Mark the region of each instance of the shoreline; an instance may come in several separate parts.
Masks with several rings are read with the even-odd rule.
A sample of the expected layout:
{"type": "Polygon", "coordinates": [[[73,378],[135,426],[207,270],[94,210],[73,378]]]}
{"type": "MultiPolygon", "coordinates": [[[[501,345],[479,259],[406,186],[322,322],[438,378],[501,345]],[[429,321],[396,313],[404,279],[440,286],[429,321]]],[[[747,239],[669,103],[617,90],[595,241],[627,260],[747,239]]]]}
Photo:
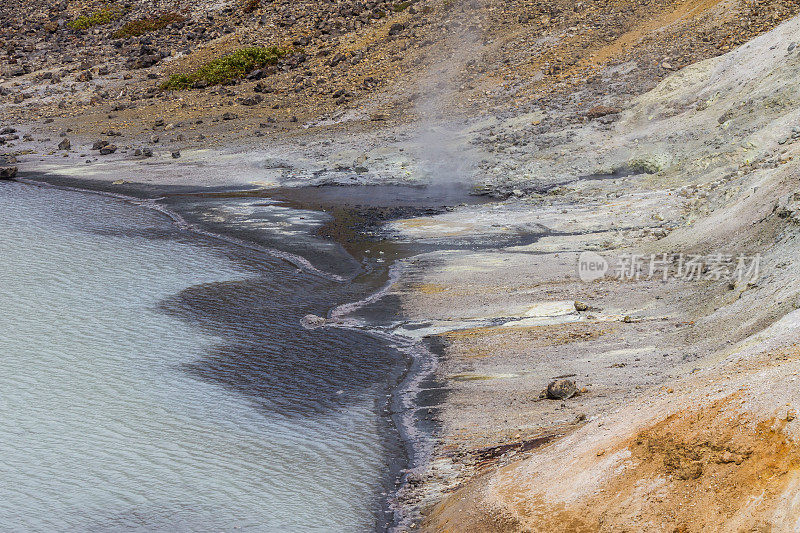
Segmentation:
{"type": "MultiPolygon", "coordinates": [[[[355,302],[344,302],[329,310],[326,323],[319,327],[353,329],[368,335],[380,338],[393,345],[405,358],[404,369],[396,383],[391,388],[392,392],[385,405],[385,418],[394,424],[400,435],[407,458],[404,467],[388,476],[395,481],[395,490],[384,498],[384,508],[390,510],[394,518],[385,525],[379,525],[378,530],[402,531],[408,528],[411,522],[410,509],[400,503],[400,494],[407,489],[409,477],[425,468],[430,457],[433,437],[420,428],[415,412],[423,408],[415,403],[422,390],[419,385],[432,378],[436,365],[436,357],[421,341],[394,333],[391,328],[378,325],[370,325],[362,320],[345,318],[350,314],[361,308],[377,302],[385,295],[400,276],[398,263],[386,266],[390,274],[384,285],[355,302]]],[[[74,180],[80,184],[68,185],[59,182],[61,177],[44,173],[22,173],[15,181],[24,185],[98,195],[157,212],[166,217],[180,230],[187,231],[199,237],[218,241],[224,245],[243,248],[285,260],[306,271],[342,283],[348,283],[352,281],[336,274],[319,270],[307,258],[276,249],[263,247],[256,243],[230,235],[214,233],[187,221],[177,212],[158,203],[165,196],[153,197],[148,195],[143,187],[137,196],[106,190],[111,182],[95,182],[91,180],[74,180]]],[[[220,186],[221,193],[227,189],[220,186]]]]}

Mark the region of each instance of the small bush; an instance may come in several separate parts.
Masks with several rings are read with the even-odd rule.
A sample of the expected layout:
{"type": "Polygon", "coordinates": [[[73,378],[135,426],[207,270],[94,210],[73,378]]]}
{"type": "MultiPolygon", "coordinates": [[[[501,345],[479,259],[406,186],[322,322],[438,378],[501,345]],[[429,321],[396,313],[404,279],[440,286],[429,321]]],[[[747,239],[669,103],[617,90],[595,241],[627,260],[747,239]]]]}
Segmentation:
{"type": "Polygon", "coordinates": [[[81,15],[67,25],[72,29],[81,30],[96,26],[107,24],[120,17],[121,13],[120,11],[111,9],[104,9],[94,12],[89,15],[81,15]]]}
{"type": "Polygon", "coordinates": [[[394,5],[393,8],[394,11],[399,13],[405,10],[412,5],[412,1],[404,1],[394,5]]]}
{"type": "Polygon", "coordinates": [[[193,72],[186,74],[174,74],[159,87],[163,90],[177,90],[188,89],[198,82],[203,82],[208,85],[222,84],[242,78],[250,72],[263,66],[275,64],[287,54],[286,50],[274,47],[250,47],[241,49],[222,57],[213,60],[193,72]]]}
{"type": "Polygon", "coordinates": [[[113,33],[113,37],[118,38],[123,38],[139,36],[149,32],[158,30],[163,28],[170,24],[185,21],[187,18],[177,13],[168,13],[155,17],[145,18],[127,22],[122,28],[113,33]]]}

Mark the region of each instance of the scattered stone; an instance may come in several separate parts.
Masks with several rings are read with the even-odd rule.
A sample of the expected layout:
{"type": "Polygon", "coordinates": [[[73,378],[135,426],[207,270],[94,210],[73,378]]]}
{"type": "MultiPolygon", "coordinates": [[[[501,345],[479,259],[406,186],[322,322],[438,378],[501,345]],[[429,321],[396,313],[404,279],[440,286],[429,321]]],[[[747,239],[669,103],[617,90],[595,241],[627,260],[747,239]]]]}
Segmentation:
{"type": "Polygon", "coordinates": [[[181,154],[179,150],[174,150],[176,151],[172,151],[171,156],[174,159],[180,158],[181,154]]]}
{"type": "Polygon", "coordinates": [[[263,96],[256,94],[258,95],[249,96],[238,99],[239,103],[244,106],[254,106],[260,104],[263,100],[263,96]]]}
{"type": "Polygon", "coordinates": [[[152,157],[153,153],[151,149],[146,147],[144,148],[142,148],[142,156],[145,157],[152,157]]]}
{"type": "Polygon", "coordinates": [[[301,320],[301,324],[304,328],[309,329],[315,329],[323,326],[327,323],[327,319],[313,314],[306,314],[301,320]]]}
{"type": "Polygon", "coordinates": [[[586,112],[585,115],[589,120],[594,119],[606,116],[607,115],[620,113],[621,110],[618,108],[602,105],[597,106],[593,107],[586,112]]]}
{"type": "Polygon", "coordinates": [[[70,140],[69,139],[65,137],[58,145],[59,150],[69,150],[71,146],[70,140]]]}
{"type": "Polygon", "coordinates": [[[738,465],[743,462],[743,458],[740,454],[736,454],[726,450],[720,456],[717,461],[718,463],[723,464],[727,464],[734,463],[738,465]]]}
{"type": "Polygon", "coordinates": [[[230,112],[226,112],[222,115],[222,119],[225,120],[233,120],[238,118],[238,115],[235,114],[230,112]]]}
{"type": "Polygon", "coordinates": [[[701,462],[697,461],[693,461],[685,464],[682,464],[678,471],[677,475],[678,479],[685,480],[691,480],[698,479],[702,475],[703,471],[703,466],[701,462]]]}
{"type": "Polygon", "coordinates": [[[98,140],[94,142],[92,146],[92,150],[99,150],[109,144],[109,142],[105,140],[98,140]]]}
{"type": "Polygon", "coordinates": [[[108,144],[99,149],[101,155],[108,155],[113,153],[117,150],[117,146],[113,144],[108,144]]]}
{"type": "Polygon", "coordinates": [[[396,35],[400,33],[405,29],[405,25],[401,23],[393,23],[389,30],[389,35],[391,36],[396,35]]]}
{"type": "Polygon", "coordinates": [[[86,82],[90,81],[94,78],[89,70],[85,70],[81,72],[80,72],[76,78],[76,81],[82,82],[86,82]]]}
{"type": "Polygon", "coordinates": [[[559,400],[568,399],[574,396],[579,391],[573,381],[568,379],[558,379],[549,384],[545,392],[546,398],[559,400]]]}
{"type": "Polygon", "coordinates": [[[580,312],[587,311],[589,308],[588,304],[579,301],[575,301],[574,304],[576,311],[580,312]]]}

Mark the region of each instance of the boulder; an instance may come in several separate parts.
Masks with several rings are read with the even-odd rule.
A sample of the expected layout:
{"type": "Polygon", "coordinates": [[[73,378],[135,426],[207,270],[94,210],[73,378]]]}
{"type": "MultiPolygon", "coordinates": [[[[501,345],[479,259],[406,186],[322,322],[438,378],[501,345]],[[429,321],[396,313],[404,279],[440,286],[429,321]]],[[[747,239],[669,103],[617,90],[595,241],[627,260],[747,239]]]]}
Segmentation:
{"type": "Polygon", "coordinates": [[[113,144],[108,144],[100,148],[100,154],[103,155],[108,155],[113,153],[117,150],[117,146],[113,144]]]}
{"type": "Polygon", "coordinates": [[[549,384],[545,392],[546,398],[561,400],[573,397],[578,391],[576,385],[572,380],[566,379],[557,379],[549,384]]]}
{"type": "Polygon", "coordinates": [[[69,150],[71,147],[71,143],[69,139],[65,137],[58,145],[59,150],[69,150]]]}
{"type": "MultiPolygon", "coordinates": [[[[11,180],[15,178],[18,171],[18,167],[14,166],[0,166],[0,180],[11,180]]],[[[0,161],[0,165],[4,165],[2,161],[0,161]]]]}

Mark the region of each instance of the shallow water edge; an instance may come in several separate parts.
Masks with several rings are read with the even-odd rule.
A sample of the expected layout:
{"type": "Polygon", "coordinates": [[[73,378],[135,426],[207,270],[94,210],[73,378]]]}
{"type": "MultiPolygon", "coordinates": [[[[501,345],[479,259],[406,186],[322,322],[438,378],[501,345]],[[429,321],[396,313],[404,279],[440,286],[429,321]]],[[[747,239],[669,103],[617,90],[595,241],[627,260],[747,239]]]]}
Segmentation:
{"type": "MultiPolygon", "coordinates": [[[[321,253],[307,242],[281,249],[280,244],[249,228],[222,220],[207,222],[198,218],[195,210],[199,193],[204,196],[202,202],[216,196],[213,201],[223,204],[237,192],[221,188],[215,191],[199,190],[183,187],[157,187],[126,185],[124,193],[116,192],[111,184],[45,175],[22,175],[21,180],[35,186],[63,188],[111,197],[124,202],[155,210],[171,220],[179,230],[193,233],[200,239],[218,240],[228,246],[278,258],[313,275],[340,283],[358,283],[362,289],[360,298],[354,301],[342,301],[327,310],[331,318],[343,317],[367,304],[374,310],[383,290],[399,272],[391,269],[392,259],[406,254],[408,250],[395,250],[381,256],[381,263],[359,254],[366,248],[354,240],[359,228],[348,217],[347,207],[340,209],[338,218],[345,219],[336,230],[329,232],[332,238],[346,236],[345,246],[340,242],[321,253]]],[[[383,482],[392,487],[381,503],[382,513],[376,523],[377,530],[387,530],[406,522],[405,510],[396,503],[396,492],[405,483],[407,470],[423,465],[430,451],[431,433],[435,430],[430,421],[421,422],[416,415],[417,410],[436,403],[428,399],[423,407],[418,404],[421,389],[441,390],[440,384],[430,382],[435,363],[435,357],[426,347],[392,335],[388,326],[396,313],[390,302],[380,302],[377,323],[373,323],[361,316],[335,321],[329,326],[373,337],[394,347],[403,357],[390,378],[392,386],[381,411],[394,427],[403,446],[405,457],[400,460],[390,461],[391,467],[383,482]]],[[[302,201],[293,198],[292,209],[303,210],[302,201]]],[[[370,247],[382,246],[389,252],[391,244],[369,243],[370,247]]],[[[336,227],[337,223],[327,220],[328,227],[336,227]]],[[[210,370],[198,369],[199,376],[210,370]]]]}

